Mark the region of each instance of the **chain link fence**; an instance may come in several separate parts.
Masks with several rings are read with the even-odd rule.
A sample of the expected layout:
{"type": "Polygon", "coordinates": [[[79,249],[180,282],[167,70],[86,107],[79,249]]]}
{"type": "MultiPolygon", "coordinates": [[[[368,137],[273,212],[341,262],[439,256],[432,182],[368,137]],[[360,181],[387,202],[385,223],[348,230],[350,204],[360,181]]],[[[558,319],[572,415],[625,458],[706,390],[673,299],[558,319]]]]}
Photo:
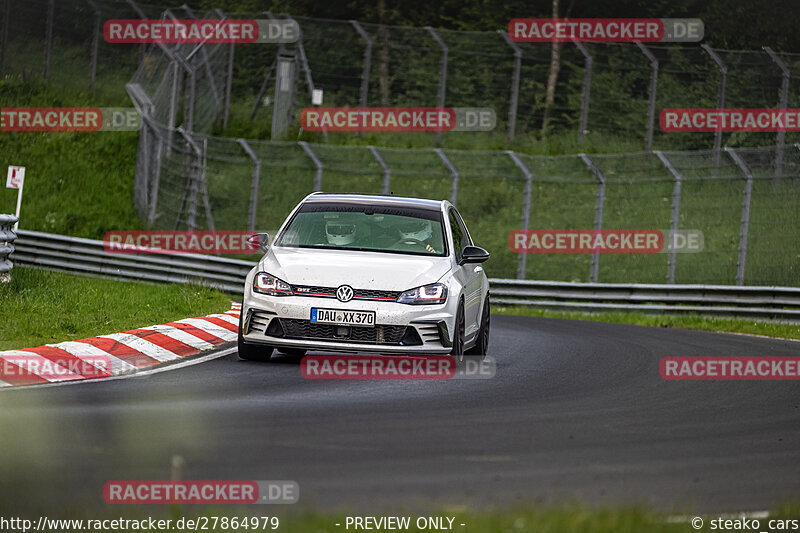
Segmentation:
{"type": "Polygon", "coordinates": [[[478,243],[493,252],[487,270],[492,277],[602,282],[683,283],[770,285],[797,285],[800,277],[800,144],[783,153],[783,178],[774,178],[776,148],[724,149],[717,160],[715,151],[657,151],[604,155],[534,156],[507,151],[477,151],[438,149],[407,149],[234,139],[168,129],[149,119],[142,130],[143,145],[137,170],[136,207],[150,227],[162,229],[273,230],[279,226],[292,208],[311,191],[380,193],[451,199],[461,211],[478,243]],[[509,248],[509,233],[516,229],[593,229],[692,229],[704,233],[704,250],[698,253],[618,254],[517,254],[509,248]]]}
{"type": "Polygon", "coordinates": [[[384,193],[450,199],[460,208],[478,242],[494,254],[487,268],[491,276],[569,281],[797,285],[800,278],[800,139],[795,133],[665,134],[658,131],[658,111],[668,107],[799,107],[800,54],[713,50],[708,47],[622,44],[563,44],[556,100],[548,110],[543,102],[550,59],[550,46],[511,42],[504,32],[463,32],[294,17],[302,30],[302,39],[295,44],[113,45],[103,43],[100,22],[109,18],[290,18],[287,14],[205,12],[140,5],[133,0],[95,0],[63,6],[51,0],[31,0],[22,6],[1,0],[3,33],[0,66],[5,74],[40,76],[63,85],[79,84],[115,98],[123,84],[142,117],[133,203],[149,227],[164,229],[275,229],[298,201],[313,190],[384,193]],[[312,89],[325,89],[325,106],[447,106],[494,107],[500,127],[509,138],[541,130],[546,113],[552,131],[573,132],[580,141],[594,133],[639,139],[648,150],[636,153],[547,157],[503,151],[412,149],[235,139],[211,134],[231,119],[257,124],[269,121],[272,107],[263,103],[272,94],[279,57],[292,57],[297,67],[293,112],[311,104],[312,89]],[[695,229],[705,233],[705,251],[695,254],[514,254],[508,247],[509,231],[523,229],[695,229]],[[42,54],[37,58],[37,35],[41,36],[42,54]]]}
{"type": "Polygon", "coordinates": [[[294,113],[311,104],[311,89],[323,89],[325,106],[415,106],[492,107],[498,116],[497,130],[512,140],[522,134],[541,132],[547,114],[547,131],[572,133],[579,143],[594,134],[642,143],[644,149],[688,149],[775,145],[777,149],[800,141],[800,135],[767,133],[667,134],[659,131],[658,116],[661,109],[688,107],[800,107],[800,54],[764,50],[732,51],[697,45],[590,43],[561,43],[561,64],[553,105],[545,106],[545,84],[550,66],[550,44],[512,43],[504,31],[471,32],[415,27],[399,27],[346,21],[295,17],[303,33],[297,44],[153,45],[107,44],[102,37],[102,22],[115,18],[292,18],[288,14],[195,12],[185,7],[170,9],[129,0],[81,0],[72,2],[0,0],[0,70],[4,76],[41,77],[57,85],[91,89],[105,102],[124,98],[122,86],[137,71],[134,82],[166,85],[158,98],[188,99],[187,108],[178,112],[176,101],[165,107],[173,114],[165,124],[205,132],[234,119],[241,125],[269,124],[274,104],[271,98],[278,56],[286,53],[296,60],[297,89],[294,113]]]}

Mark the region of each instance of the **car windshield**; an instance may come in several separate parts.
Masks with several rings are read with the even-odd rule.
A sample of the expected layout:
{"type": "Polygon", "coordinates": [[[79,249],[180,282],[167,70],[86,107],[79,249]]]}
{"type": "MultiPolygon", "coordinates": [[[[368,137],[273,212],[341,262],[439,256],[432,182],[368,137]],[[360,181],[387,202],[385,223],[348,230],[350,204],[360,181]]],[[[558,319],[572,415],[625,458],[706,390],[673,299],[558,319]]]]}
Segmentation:
{"type": "Polygon", "coordinates": [[[383,207],[359,205],[310,203],[301,206],[278,239],[276,246],[290,247],[352,250],[439,256],[447,254],[440,211],[400,207],[383,207]]]}

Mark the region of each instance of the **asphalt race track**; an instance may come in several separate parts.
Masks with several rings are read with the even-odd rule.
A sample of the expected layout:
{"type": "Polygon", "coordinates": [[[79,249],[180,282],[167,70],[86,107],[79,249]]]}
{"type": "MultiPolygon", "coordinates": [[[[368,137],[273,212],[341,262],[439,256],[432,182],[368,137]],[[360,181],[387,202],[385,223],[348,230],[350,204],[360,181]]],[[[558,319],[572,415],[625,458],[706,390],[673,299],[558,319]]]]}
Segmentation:
{"type": "Polygon", "coordinates": [[[102,505],[102,484],[112,479],[220,479],[295,480],[300,484],[300,507],[333,510],[395,511],[445,505],[481,508],[531,502],[554,504],[573,502],[613,506],[641,504],[664,511],[738,512],[766,509],[800,495],[800,385],[796,382],[666,382],[659,375],[659,359],[665,356],[799,356],[800,343],[736,335],[538,318],[494,316],[490,350],[497,360],[496,376],[486,381],[303,380],[296,362],[259,363],[240,361],[235,354],[193,366],[144,377],[0,393],[0,453],[3,462],[2,495],[6,504],[56,501],[62,504],[102,505]]]}

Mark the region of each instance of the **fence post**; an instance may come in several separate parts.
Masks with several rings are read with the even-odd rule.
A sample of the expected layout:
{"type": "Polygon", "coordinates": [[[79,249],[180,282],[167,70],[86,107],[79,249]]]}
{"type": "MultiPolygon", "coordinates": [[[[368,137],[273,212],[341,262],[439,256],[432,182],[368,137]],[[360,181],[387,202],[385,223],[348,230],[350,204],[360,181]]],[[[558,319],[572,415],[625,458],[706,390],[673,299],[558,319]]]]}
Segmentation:
{"type": "MultiPolygon", "coordinates": [[[[142,20],[148,19],[148,17],[136,3],[135,0],[125,0],[130,6],[137,14],[142,20]]],[[[139,64],[141,65],[144,59],[147,45],[144,43],[142,43],[139,48],[139,64]]],[[[168,48],[162,43],[159,46],[172,57],[172,54],[168,52],[168,48]]]]}
{"type": "MultiPolygon", "coordinates": [[[[305,74],[305,77],[309,92],[309,98],[313,98],[313,91],[315,86],[312,77],[310,68],[303,43],[304,35],[300,26],[290,15],[283,13],[280,15],[298,25],[297,26],[299,33],[298,39],[296,43],[299,54],[300,62],[305,74]]],[[[327,139],[327,132],[323,132],[326,136],[327,139]]]]}
{"type": "Polygon", "coordinates": [[[391,168],[387,164],[380,154],[375,146],[371,145],[367,147],[370,151],[383,170],[383,175],[382,194],[389,194],[390,192],[391,168]]]}
{"type": "Polygon", "coordinates": [[[584,57],[584,75],[582,89],[582,99],[579,123],[579,129],[578,144],[582,146],[588,126],[588,116],[590,101],[591,82],[592,78],[593,61],[591,56],[586,48],[581,42],[575,41],[574,43],[584,57]]]}
{"type": "Polygon", "coordinates": [[[91,63],[90,82],[89,86],[91,91],[93,91],[95,87],[96,75],[98,56],[98,50],[101,27],[102,20],[101,22],[102,15],[96,3],[92,0],[86,0],[95,12],[95,21],[93,37],[91,48],[91,63]]]}
{"type": "Polygon", "coordinates": [[[156,140],[156,154],[153,162],[154,164],[154,169],[150,194],[150,203],[148,217],[148,223],[152,226],[155,222],[160,182],[161,164],[164,144],[159,134],[158,126],[154,124],[150,124],[150,127],[153,131],[154,137],[156,140]]]}
{"type": "Polygon", "coordinates": [[[359,106],[362,107],[366,107],[368,99],[368,92],[371,64],[372,40],[362,27],[358,21],[354,20],[349,21],[359,35],[366,43],[363,59],[362,76],[360,91],[359,106]]]}
{"type": "Polygon", "coordinates": [[[228,68],[224,102],[223,127],[227,127],[228,123],[230,109],[231,89],[232,91],[233,72],[235,49],[235,43],[230,43],[228,55],[228,68]]]}
{"type": "Polygon", "coordinates": [[[441,148],[435,148],[434,151],[440,158],[451,173],[452,179],[450,203],[456,205],[459,183],[459,173],[456,167],[452,163],[441,148]]]}
{"type": "Polygon", "coordinates": [[[215,226],[212,214],[208,193],[206,177],[208,167],[207,162],[208,138],[206,135],[203,139],[201,174],[201,182],[203,190],[203,199],[206,215],[206,223],[208,230],[213,231],[215,230],[215,226]]]}
{"type": "Polygon", "coordinates": [[[188,93],[185,97],[184,119],[185,129],[192,133],[194,126],[194,116],[196,93],[196,70],[192,69],[188,72],[187,80],[188,82],[188,93]]]}
{"type": "Polygon", "coordinates": [[[651,65],[651,73],[648,100],[648,110],[647,125],[645,141],[646,150],[652,150],[654,127],[657,87],[659,64],[658,59],[642,43],[637,41],[636,44],[648,59],[651,65]]]}
{"type": "MultiPolygon", "coordinates": [[[[768,45],[762,48],[778,66],[781,70],[782,76],[781,92],[779,106],[780,109],[786,109],[788,105],[788,94],[790,79],[790,70],[786,64],[768,45]]],[[[782,164],[785,140],[785,131],[779,131],[777,134],[776,145],[775,178],[779,180],[782,176],[782,164]]]]}
{"type": "MultiPolygon", "coordinates": [[[[532,191],[532,182],[533,174],[521,160],[515,152],[511,150],[504,151],[512,160],[515,164],[523,173],[525,177],[525,183],[523,197],[523,209],[520,229],[525,230],[529,229],[530,217],[530,211],[532,191]]],[[[526,269],[527,253],[521,252],[518,259],[517,279],[525,279],[526,269]]]]}
{"type": "Polygon", "coordinates": [[[140,129],[139,148],[137,154],[137,170],[135,174],[134,189],[134,204],[140,215],[146,212],[148,217],[148,222],[151,222],[151,209],[152,203],[150,198],[151,174],[151,151],[152,145],[149,118],[149,116],[145,119],[143,118],[140,129]],[[139,172],[139,159],[141,162],[141,172],[139,172]]]}
{"type": "MultiPolygon", "coordinates": [[[[437,107],[443,108],[445,105],[447,74],[448,58],[448,48],[445,43],[432,27],[426,25],[425,29],[430,33],[434,40],[438,43],[442,50],[441,64],[440,68],[439,85],[437,97],[437,107]]],[[[442,132],[440,129],[436,134],[436,145],[437,147],[441,146],[442,132]]]]}
{"type": "Polygon", "coordinates": [[[215,231],[215,227],[209,201],[207,187],[205,177],[207,166],[206,161],[207,145],[208,137],[203,137],[203,148],[201,149],[188,133],[181,126],[177,130],[191,149],[194,155],[192,159],[191,168],[189,172],[190,176],[188,190],[184,192],[178,217],[176,219],[176,230],[179,223],[180,216],[186,201],[187,193],[189,197],[189,202],[187,222],[187,226],[191,231],[197,228],[196,218],[197,214],[197,196],[202,185],[203,200],[206,217],[207,228],[211,231],[215,231]]]}
{"type": "MultiPolygon", "coordinates": [[[[235,47],[235,43],[231,42],[228,49],[228,60],[225,87],[223,115],[223,127],[226,127],[228,123],[229,115],[232,82],[233,78],[233,70],[235,47]]],[[[221,19],[227,16],[219,9],[215,9],[215,11],[221,19]]]]}
{"type": "MultiPolygon", "coordinates": [[[[602,229],[604,203],[605,197],[605,190],[606,180],[602,172],[593,162],[588,155],[581,153],[579,156],[589,169],[596,177],[598,184],[596,199],[594,224],[593,228],[596,232],[602,229]]],[[[590,277],[590,281],[594,283],[598,282],[599,272],[599,252],[595,251],[592,255],[590,277]]]]}
{"type": "Polygon", "coordinates": [[[741,218],[739,248],[738,252],[736,285],[744,285],[746,257],[747,255],[747,243],[748,239],[751,201],[752,191],[753,175],[749,167],[740,157],[733,148],[726,147],[725,150],[730,156],[733,161],[746,177],[745,187],[744,189],[741,218]]]}
{"type": "Polygon", "coordinates": [[[254,119],[259,107],[261,106],[264,97],[270,80],[276,67],[277,63],[277,57],[273,62],[269,68],[267,72],[256,99],[250,114],[250,120],[254,119]]]}
{"type": "Polygon", "coordinates": [[[160,129],[151,116],[154,105],[145,91],[137,84],[129,84],[125,87],[131,99],[142,118],[137,153],[134,186],[134,199],[135,205],[140,214],[146,214],[148,223],[152,226],[155,219],[155,212],[157,200],[161,167],[162,146],[165,142],[160,129]],[[156,147],[156,154],[155,159],[151,158],[153,142],[156,147]],[[151,173],[151,160],[153,164],[151,173]],[[148,187],[150,192],[148,197],[148,187]]]}
{"type": "Polygon", "coordinates": [[[672,175],[674,179],[671,208],[670,223],[670,247],[668,255],[668,260],[667,283],[671,284],[675,284],[676,251],[673,245],[674,243],[673,236],[678,229],[680,209],[682,182],[682,176],[665,155],[660,151],[652,151],[672,175]]]}
{"type": "MultiPolygon", "coordinates": [[[[219,93],[212,71],[208,54],[206,48],[206,42],[201,42],[187,55],[186,60],[190,65],[196,53],[200,52],[201,57],[200,61],[204,68],[208,80],[208,84],[218,113],[223,103],[223,98],[219,93]]],[[[188,5],[184,4],[181,7],[187,12],[192,19],[198,19],[193,11],[188,5]]],[[[223,12],[215,10],[224,19],[226,18],[223,12]]],[[[194,72],[198,72],[198,68],[193,68],[194,72]]]]}
{"type": "Polygon", "coordinates": [[[305,141],[299,141],[298,144],[302,147],[306,154],[310,157],[316,168],[315,174],[314,185],[314,192],[322,191],[322,178],[323,166],[321,162],[316,155],[305,141]]]}
{"type": "Polygon", "coordinates": [[[255,229],[257,202],[260,178],[261,160],[244,139],[238,139],[237,141],[253,162],[254,166],[254,170],[251,185],[251,193],[248,218],[248,230],[254,233],[255,229]]]}
{"type": "Polygon", "coordinates": [[[195,158],[199,158],[198,149],[190,139],[181,126],[176,131],[183,137],[187,145],[194,150],[187,150],[184,159],[188,177],[186,187],[182,196],[181,203],[175,221],[174,229],[177,230],[180,226],[180,218],[185,209],[187,210],[187,228],[192,231],[196,229],[197,180],[195,173],[196,164],[190,152],[194,151],[195,158]],[[187,199],[189,203],[188,209],[186,206],[187,199]]]}
{"type": "Polygon", "coordinates": [[[10,13],[10,0],[5,0],[4,5],[3,19],[2,36],[2,48],[0,51],[0,75],[5,75],[5,61],[8,42],[9,23],[10,13]]]}
{"type": "Polygon", "coordinates": [[[46,82],[49,77],[49,71],[52,43],[54,18],[55,0],[48,0],[48,5],[46,25],[45,52],[43,74],[43,78],[46,82]]]}
{"type": "MultiPolygon", "coordinates": [[[[726,81],[727,81],[728,67],[715,51],[705,43],[700,45],[710,56],[717,65],[720,72],[720,82],[718,90],[717,109],[722,109],[725,105],[726,81]]],[[[718,168],[720,157],[722,130],[715,131],[714,151],[713,160],[715,168],[718,168]]]]}
{"type": "Polygon", "coordinates": [[[512,79],[509,112],[508,140],[513,141],[515,137],[515,131],[519,92],[521,65],[522,54],[521,50],[517,44],[511,40],[506,31],[502,30],[496,30],[502,36],[505,41],[512,49],[514,53],[514,69],[512,79]]]}

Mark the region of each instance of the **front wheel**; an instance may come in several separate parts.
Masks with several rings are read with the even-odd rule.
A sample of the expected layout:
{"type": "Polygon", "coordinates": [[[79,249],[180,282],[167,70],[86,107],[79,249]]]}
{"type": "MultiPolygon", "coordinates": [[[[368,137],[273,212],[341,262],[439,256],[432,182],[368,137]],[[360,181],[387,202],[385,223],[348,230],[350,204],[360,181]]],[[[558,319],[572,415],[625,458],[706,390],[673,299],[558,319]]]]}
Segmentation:
{"type": "Polygon", "coordinates": [[[484,357],[487,355],[489,339],[490,325],[490,308],[489,297],[487,295],[482,314],[479,333],[474,347],[466,351],[466,354],[472,356],[480,356],[484,357]]]}

